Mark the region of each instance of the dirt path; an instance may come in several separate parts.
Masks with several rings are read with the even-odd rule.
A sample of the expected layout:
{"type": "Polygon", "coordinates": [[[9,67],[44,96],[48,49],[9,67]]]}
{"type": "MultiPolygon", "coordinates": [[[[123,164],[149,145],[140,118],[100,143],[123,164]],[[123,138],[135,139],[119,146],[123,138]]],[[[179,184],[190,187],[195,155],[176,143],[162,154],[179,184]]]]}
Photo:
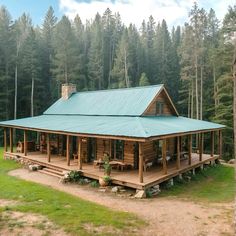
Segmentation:
{"type": "Polygon", "coordinates": [[[123,198],[110,194],[99,192],[98,190],[76,185],[59,183],[57,178],[36,172],[30,172],[24,169],[19,169],[9,172],[10,175],[19,177],[20,178],[43,184],[59,190],[64,191],[89,201],[95,202],[114,209],[118,210],[131,212],[136,214],[141,218],[149,222],[148,226],[141,230],[140,235],[149,236],[167,236],[171,235],[180,236],[203,236],[234,235],[233,231],[233,204],[197,204],[192,202],[170,198],[157,198],[140,200],[123,198]]]}

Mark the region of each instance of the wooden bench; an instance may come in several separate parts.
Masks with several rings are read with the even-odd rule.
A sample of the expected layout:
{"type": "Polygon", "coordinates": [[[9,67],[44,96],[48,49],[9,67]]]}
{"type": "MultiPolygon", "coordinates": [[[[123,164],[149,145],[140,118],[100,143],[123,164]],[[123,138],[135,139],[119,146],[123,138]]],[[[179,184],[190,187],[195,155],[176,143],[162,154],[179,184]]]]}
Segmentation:
{"type": "Polygon", "coordinates": [[[120,169],[122,171],[127,168],[132,167],[132,165],[125,163],[121,161],[119,161],[113,160],[108,163],[110,164],[112,168],[120,169]]]}

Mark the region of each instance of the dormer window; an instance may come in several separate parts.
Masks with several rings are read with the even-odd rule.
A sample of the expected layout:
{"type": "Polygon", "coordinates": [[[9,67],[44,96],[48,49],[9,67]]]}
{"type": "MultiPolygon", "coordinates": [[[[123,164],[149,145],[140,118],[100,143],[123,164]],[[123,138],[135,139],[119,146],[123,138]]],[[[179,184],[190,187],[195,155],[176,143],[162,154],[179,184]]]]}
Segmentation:
{"type": "Polygon", "coordinates": [[[156,115],[160,115],[164,114],[164,103],[159,101],[157,101],[156,104],[156,115]]]}

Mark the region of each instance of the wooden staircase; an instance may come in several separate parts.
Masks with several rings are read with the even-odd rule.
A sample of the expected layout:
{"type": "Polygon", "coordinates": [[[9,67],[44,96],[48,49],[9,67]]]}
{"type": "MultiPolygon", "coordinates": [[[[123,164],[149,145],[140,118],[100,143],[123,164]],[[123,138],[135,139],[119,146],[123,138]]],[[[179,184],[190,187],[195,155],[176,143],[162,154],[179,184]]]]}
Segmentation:
{"type": "Polygon", "coordinates": [[[42,170],[38,170],[38,172],[49,175],[56,177],[61,178],[64,176],[63,171],[63,169],[58,168],[54,168],[47,166],[49,167],[44,167],[42,170]]]}

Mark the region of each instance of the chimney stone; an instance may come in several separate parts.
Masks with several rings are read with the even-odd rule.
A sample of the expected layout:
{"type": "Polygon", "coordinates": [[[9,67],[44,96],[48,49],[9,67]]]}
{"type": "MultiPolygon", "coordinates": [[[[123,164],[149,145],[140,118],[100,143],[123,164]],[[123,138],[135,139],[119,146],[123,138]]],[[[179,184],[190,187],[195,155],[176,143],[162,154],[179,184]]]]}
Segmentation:
{"type": "Polygon", "coordinates": [[[69,99],[72,94],[77,92],[76,87],[76,85],[71,83],[66,83],[68,84],[62,84],[61,91],[61,97],[66,100],[69,99]]]}

